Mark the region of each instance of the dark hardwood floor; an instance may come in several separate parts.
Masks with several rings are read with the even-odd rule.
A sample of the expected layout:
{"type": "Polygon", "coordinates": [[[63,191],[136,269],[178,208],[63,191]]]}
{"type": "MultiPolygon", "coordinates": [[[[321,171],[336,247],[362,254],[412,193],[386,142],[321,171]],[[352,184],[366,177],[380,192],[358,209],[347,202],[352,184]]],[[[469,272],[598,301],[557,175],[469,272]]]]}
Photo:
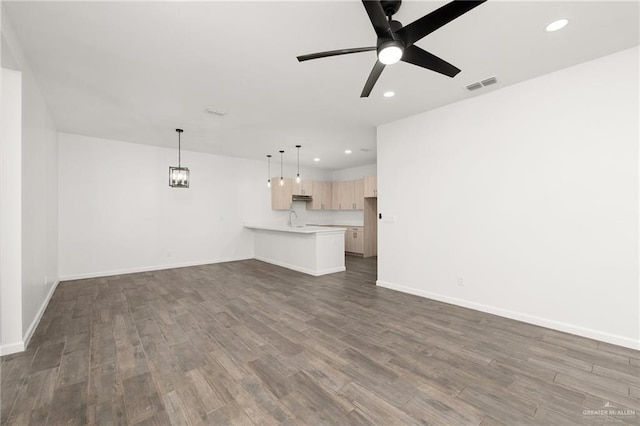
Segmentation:
{"type": "Polygon", "coordinates": [[[130,424],[345,425],[466,424],[501,425],[640,424],[640,352],[376,287],[375,259],[347,258],[347,272],[316,278],[257,261],[245,261],[60,283],[26,352],[1,358],[1,418],[3,425],[130,424]]]}

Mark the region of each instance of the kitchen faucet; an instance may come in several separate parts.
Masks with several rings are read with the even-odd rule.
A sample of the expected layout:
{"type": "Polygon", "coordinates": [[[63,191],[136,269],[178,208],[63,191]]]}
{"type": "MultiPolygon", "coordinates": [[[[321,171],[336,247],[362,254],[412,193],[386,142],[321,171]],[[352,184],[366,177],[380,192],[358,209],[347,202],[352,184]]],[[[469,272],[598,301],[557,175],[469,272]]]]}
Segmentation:
{"type": "Polygon", "coordinates": [[[295,216],[297,220],[298,216],[295,210],[291,209],[289,212],[289,225],[290,227],[293,226],[292,221],[292,212],[295,216]]]}

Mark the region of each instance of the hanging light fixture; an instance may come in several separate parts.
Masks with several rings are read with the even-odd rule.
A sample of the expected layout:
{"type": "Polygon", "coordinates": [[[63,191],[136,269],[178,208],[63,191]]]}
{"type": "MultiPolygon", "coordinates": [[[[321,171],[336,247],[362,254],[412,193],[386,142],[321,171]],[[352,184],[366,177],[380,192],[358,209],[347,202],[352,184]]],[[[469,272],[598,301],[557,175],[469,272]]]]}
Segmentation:
{"type": "Polygon", "coordinates": [[[299,158],[299,153],[301,146],[302,145],[297,145],[295,146],[297,149],[297,171],[296,182],[298,185],[301,181],[300,175],[299,158]]]}
{"type": "Polygon", "coordinates": [[[279,184],[279,186],[284,186],[283,168],[283,153],[285,152],[284,150],[280,150],[281,160],[281,174],[279,184]]]}
{"type": "Polygon", "coordinates": [[[270,188],[271,188],[271,181],[270,162],[272,155],[266,155],[266,156],[268,159],[268,174],[267,187],[270,188]]]}
{"type": "Polygon", "coordinates": [[[189,188],[189,169],[185,167],[181,167],[181,133],[184,131],[181,129],[175,129],[178,134],[178,167],[169,167],[169,183],[170,187],[183,188],[189,188]]]}

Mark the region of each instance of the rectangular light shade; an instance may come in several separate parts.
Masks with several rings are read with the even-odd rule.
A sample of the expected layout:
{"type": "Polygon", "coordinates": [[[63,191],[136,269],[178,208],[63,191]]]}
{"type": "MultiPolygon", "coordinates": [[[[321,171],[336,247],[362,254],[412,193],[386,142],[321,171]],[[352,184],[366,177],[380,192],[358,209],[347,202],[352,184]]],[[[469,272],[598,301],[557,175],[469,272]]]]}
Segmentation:
{"type": "Polygon", "coordinates": [[[185,167],[169,167],[169,183],[170,187],[185,188],[189,188],[189,169],[185,167]]]}

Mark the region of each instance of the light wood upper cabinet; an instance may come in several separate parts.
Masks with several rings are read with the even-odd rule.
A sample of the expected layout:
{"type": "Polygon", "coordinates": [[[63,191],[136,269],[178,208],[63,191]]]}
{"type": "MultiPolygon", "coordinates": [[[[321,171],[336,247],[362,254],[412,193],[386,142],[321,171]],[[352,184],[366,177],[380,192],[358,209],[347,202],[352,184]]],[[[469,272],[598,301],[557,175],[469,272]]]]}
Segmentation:
{"type": "Polygon", "coordinates": [[[312,181],[312,190],[313,198],[311,203],[307,204],[311,210],[332,210],[332,182],[326,182],[312,181]]]}
{"type": "Polygon", "coordinates": [[[293,179],[289,178],[284,178],[284,185],[280,187],[280,177],[271,177],[271,208],[278,210],[289,210],[292,204],[293,186],[293,179]]]}
{"type": "Polygon", "coordinates": [[[312,196],[312,201],[307,204],[307,208],[311,210],[365,210],[365,198],[377,198],[376,176],[369,176],[359,179],[346,181],[328,182],[322,182],[303,179],[298,185],[293,178],[284,178],[284,187],[279,186],[280,177],[273,177],[271,190],[272,198],[272,209],[286,210],[291,208],[292,195],[301,195],[312,196]]]}
{"type": "Polygon", "coordinates": [[[364,210],[364,179],[359,179],[354,181],[354,209],[359,210],[364,210]]]}
{"type": "Polygon", "coordinates": [[[292,195],[306,195],[310,196],[313,195],[313,181],[306,179],[302,179],[300,183],[296,183],[294,178],[292,178],[293,186],[292,195]]]}
{"type": "Polygon", "coordinates": [[[352,180],[350,181],[345,181],[333,182],[333,210],[351,210],[355,209],[355,188],[354,181],[352,180]]]}
{"type": "Polygon", "coordinates": [[[364,208],[364,184],[363,179],[333,182],[333,210],[360,210],[364,208]]]}
{"type": "Polygon", "coordinates": [[[332,210],[340,210],[342,205],[342,194],[344,191],[343,182],[332,182],[332,210]]]}
{"type": "Polygon", "coordinates": [[[369,198],[373,197],[377,198],[377,176],[368,176],[364,177],[364,196],[365,198],[369,198]]]}

